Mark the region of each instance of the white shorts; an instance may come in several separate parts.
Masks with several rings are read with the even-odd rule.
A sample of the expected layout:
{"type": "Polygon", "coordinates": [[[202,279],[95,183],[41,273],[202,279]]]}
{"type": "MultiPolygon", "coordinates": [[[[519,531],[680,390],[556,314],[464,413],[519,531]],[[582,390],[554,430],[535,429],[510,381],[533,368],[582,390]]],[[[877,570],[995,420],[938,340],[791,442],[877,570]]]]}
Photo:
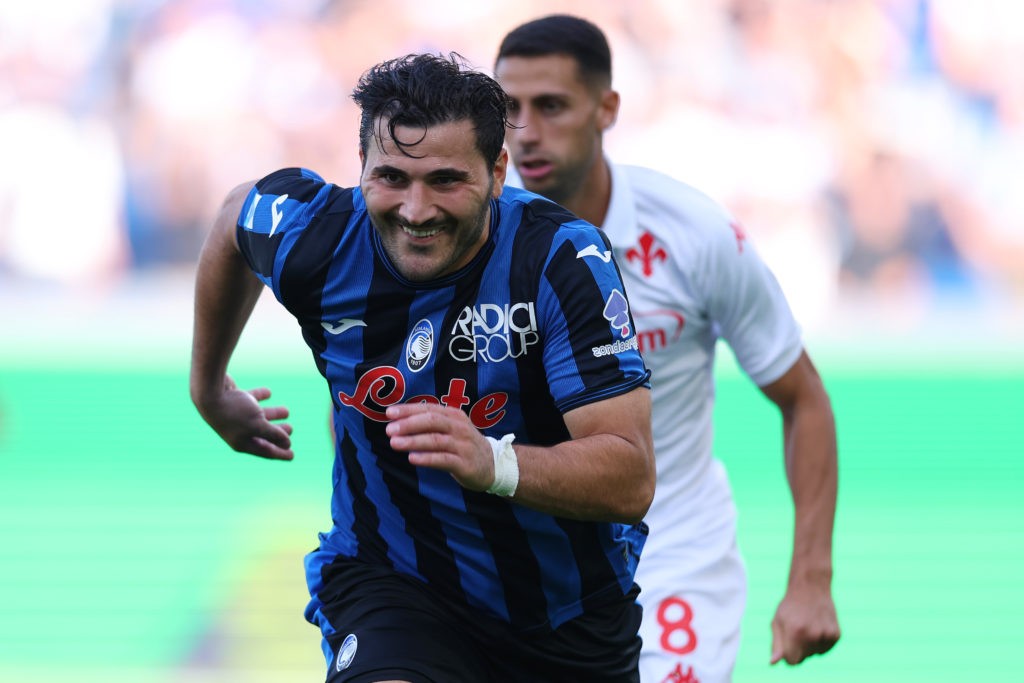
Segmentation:
{"type": "Polygon", "coordinates": [[[636,580],[641,588],[639,599],[644,611],[640,632],[643,642],[640,660],[641,683],[727,683],[731,681],[740,640],[740,628],[746,601],[747,589],[745,569],[736,544],[735,528],[731,521],[704,535],[668,547],[663,545],[648,556],[646,548],[638,566],[636,580]]]}

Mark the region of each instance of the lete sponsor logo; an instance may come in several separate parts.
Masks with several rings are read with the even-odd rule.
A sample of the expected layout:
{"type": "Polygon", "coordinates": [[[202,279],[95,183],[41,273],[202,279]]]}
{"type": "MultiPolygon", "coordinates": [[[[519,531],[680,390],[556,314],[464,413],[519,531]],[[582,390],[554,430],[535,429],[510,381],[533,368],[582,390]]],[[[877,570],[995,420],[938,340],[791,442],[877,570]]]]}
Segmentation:
{"type": "Polygon", "coordinates": [[[406,381],[401,372],[393,366],[381,366],[367,371],[360,377],[352,394],[338,392],[339,401],[344,405],[353,408],[366,417],[377,422],[387,422],[386,407],[402,403],[426,403],[462,409],[469,405],[468,414],[473,424],[480,430],[496,426],[506,415],[505,407],[509,401],[508,393],[498,392],[485,395],[474,402],[466,394],[467,382],[462,379],[451,379],[446,393],[440,396],[418,395],[405,399],[406,381]]]}

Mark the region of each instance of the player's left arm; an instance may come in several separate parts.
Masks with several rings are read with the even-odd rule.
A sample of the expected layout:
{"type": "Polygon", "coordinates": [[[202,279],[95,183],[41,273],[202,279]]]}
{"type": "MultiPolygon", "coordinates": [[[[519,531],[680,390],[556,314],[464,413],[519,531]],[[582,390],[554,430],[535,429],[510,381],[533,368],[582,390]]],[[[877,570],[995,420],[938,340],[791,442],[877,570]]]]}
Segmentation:
{"type": "MultiPolygon", "coordinates": [[[[522,505],[554,515],[568,518],[633,524],[642,520],[654,496],[655,470],[650,421],[650,391],[645,387],[638,387],[626,393],[583,405],[565,413],[564,417],[571,439],[549,447],[513,443],[518,469],[518,485],[512,499],[522,505]]],[[[491,486],[496,476],[491,446],[462,410],[429,404],[402,404],[388,407],[387,414],[390,421],[387,429],[392,449],[408,452],[411,464],[448,471],[463,487],[481,492],[491,486]]]]}
{"type": "Polygon", "coordinates": [[[832,572],[832,540],[837,494],[837,440],[831,402],[820,376],[807,353],[803,351],[796,362],[778,379],[760,388],[764,394],[779,407],[783,421],[785,468],[794,503],[795,521],[792,557],[786,591],[772,621],[772,665],[784,659],[788,664],[797,664],[809,656],[826,652],[839,640],[840,631],[831,590],[832,572]]]}
{"type": "Polygon", "coordinates": [[[550,447],[525,447],[518,449],[521,469],[520,489],[516,496],[517,502],[558,516],[633,524],[642,520],[652,502],[655,488],[655,463],[650,418],[651,405],[650,390],[640,386],[624,394],[578,407],[565,413],[563,417],[572,439],[550,447]]]}

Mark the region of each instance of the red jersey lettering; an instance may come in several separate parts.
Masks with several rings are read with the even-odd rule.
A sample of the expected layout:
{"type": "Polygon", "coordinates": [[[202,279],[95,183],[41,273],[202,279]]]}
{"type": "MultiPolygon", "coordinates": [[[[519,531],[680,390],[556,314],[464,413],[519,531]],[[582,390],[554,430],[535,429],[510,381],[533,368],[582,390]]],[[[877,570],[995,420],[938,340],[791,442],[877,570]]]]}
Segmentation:
{"type": "MultiPolygon", "coordinates": [[[[366,417],[377,422],[387,422],[386,407],[400,403],[425,403],[461,409],[473,403],[465,392],[467,384],[464,379],[451,379],[446,393],[439,397],[423,394],[404,400],[406,385],[404,377],[397,368],[390,366],[381,366],[368,371],[360,377],[352,395],[339,391],[338,398],[343,405],[353,408],[366,417]]],[[[468,414],[475,427],[482,430],[495,426],[505,417],[509,394],[502,392],[495,392],[482,397],[468,409],[468,414]]]]}

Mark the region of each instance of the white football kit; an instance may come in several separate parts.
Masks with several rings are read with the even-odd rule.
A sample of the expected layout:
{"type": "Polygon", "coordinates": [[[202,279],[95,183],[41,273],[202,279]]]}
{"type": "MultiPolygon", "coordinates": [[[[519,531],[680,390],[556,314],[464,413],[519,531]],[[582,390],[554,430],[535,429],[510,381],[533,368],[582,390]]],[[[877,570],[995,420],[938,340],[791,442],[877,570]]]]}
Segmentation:
{"type": "Polygon", "coordinates": [[[746,574],[736,544],[736,512],[725,469],[712,455],[715,347],[719,337],[729,344],[742,370],[760,387],[779,378],[796,362],[803,348],[801,331],[776,280],[736,223],[722,207],[696,189],[651,169],[610,164],[613,190],[603,228],[612,243],[627,292],[643,355],[652,373],[652,422],[657,468],[657,489],[646,519],[651,531],[636,574],[643,609],[641,683],[722,683],[730,681],[739,644],[740,626],[746,599],[746,574]]]}

